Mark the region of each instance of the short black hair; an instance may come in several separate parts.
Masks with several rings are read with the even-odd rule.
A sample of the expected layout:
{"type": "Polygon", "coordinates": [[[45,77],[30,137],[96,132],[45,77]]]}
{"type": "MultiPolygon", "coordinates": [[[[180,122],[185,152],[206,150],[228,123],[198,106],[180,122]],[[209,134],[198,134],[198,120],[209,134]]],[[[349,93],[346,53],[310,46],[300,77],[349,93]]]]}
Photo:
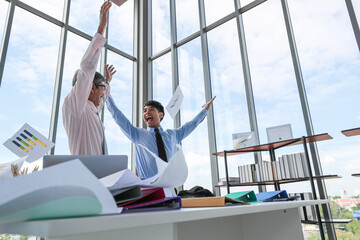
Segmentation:
{"type": "Polygon", "coordinates": [[[162,121],[162,120],[165,115],[164,108],[160,102],[154,100],[151,100],[147,101],[144,105],[144,109],[147,106],[151,106],[156,108],[159,111],[157,112],[161,112],[163,113],[163,117],[159,120],[162,121]]]}
{"type": "MultiPolygon", "coordinates": [[[[100,84],[106,81],[103,75],[96,71],[94,75],[93,83],[95,84],[96,88],[98,88],[100,84]]],[[[78,69],[75,73],[73,79],[72,86],[74,86],[77,81],[77,76],[80,69],[78,69]]]]}

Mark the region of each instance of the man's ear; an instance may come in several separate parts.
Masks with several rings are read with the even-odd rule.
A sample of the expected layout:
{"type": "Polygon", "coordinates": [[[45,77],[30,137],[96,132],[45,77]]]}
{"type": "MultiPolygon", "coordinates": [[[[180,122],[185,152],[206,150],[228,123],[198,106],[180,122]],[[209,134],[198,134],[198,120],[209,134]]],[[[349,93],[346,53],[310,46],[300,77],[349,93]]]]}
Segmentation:
{"type": "Polygon", "coordinates": [[[162,113],[161,111],[159,114],[160,119],[162,119],[164,115],[163,111],[162,113]]]}
{"type": "Polygon", "coordinates": [[[92,83],[91,93],[94,93],[96,89],[96,87],[94,83],[92,83]]]}

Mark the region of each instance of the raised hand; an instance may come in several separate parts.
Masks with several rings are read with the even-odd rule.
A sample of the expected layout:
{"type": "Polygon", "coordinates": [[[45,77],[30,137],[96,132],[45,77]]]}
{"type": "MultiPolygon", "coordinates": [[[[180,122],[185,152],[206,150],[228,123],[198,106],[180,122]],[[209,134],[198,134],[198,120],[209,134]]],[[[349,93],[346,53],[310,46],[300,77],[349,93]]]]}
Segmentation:
{"type": "Polygon", "coordinates": [[[202,106],[204,108],[205,108],[207,111],[216,97],[215,95],[211,100],[202,106]]]}
{"type": "Polygon", "coordinates": [[[112,79],[112,77],[116,72],[115,67],[112,65],[109,66],[109,64],[105,64],[105,79],[107,83],[110,83],[112,79]]]}
{"type": "Polygon", "coordinates": [[[112,5],[112,2],[109,2],[105,1],[102,5],[100,11],[100,20],[97,32],[102,35],[104,34],[107,24],[107,14],[109,10],[112,5]]]}

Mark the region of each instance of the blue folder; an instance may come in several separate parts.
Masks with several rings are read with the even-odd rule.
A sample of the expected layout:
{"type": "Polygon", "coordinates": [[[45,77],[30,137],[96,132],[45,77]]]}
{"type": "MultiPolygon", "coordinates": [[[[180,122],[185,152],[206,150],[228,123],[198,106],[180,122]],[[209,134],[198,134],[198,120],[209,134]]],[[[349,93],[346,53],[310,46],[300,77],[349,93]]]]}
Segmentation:
{"type": "Polygon", "coordinates": [[[279,190],[281,191],[277,191],[261,192],[256,194],[256,197],[258,201],[277,201],[286,200],[290,200],[286,191],[287,190],[279,190]]]}

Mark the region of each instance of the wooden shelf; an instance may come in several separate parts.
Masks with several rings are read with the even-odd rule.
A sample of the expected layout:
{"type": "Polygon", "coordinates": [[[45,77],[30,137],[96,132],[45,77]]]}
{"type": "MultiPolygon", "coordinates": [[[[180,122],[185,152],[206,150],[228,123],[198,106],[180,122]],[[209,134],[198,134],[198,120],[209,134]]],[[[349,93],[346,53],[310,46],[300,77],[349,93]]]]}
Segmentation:
{"type": "Polygon", "coordinates": [[[332,179],[343,178],[341,176],[335,175],[324,175],[320,176],[313,176],[313,178],[318,179],[318,178],[327,179],[332,179]]]}
{"type": "MultiPolygon", "coordinates": [[[[350,222],[354,219],[336,219],[328,220],[322,219],[322,223],[345,223],[345,224],[350,222]]],[[[300,221],[304,224],[313,224],[317,225],[320,223],[316,220],[317,221],[311,220],[302,220],[300,221]]]]}
{"type": "MultiPolygon", "coordinates": [[[[269,181],[256,182],[252,182],[240,183],[230,182],[229,186],[231,187],[240,186],[247,186],[266,185],[272,185],[275,183],[283,184],[286,183],[291,183],[304,181],[308,181],[310,178],[308,177],[306,178],[302,178],[288,179],[269,181]]],[[[324,175],[320,176],[313,176],[314,179],[321,179],[319,178],[326,179],[334,179],[341,178],[341,176],[335,175],[324,175]]],[[[227,187],[226,183],[218,185],[214,186],[216,187],[227,187]]]]}
{"type": "Polygon", "coordinates": [[[354,129],[343,130],[341,131],[344,135],[348,137],[358,135],[360,135],[360,128],[352,128],[354,129]]]}
{"type": "MultiPolygon", "coordinates": [[[[284,140],[282,141],[264,144],[262,145],[253,146],[245,148],[233,150],[227,150],[225,151],[227,156],[235,155],[240,154],[251,152],[262,151],[266,151],[271,149],[275,149],[286,146],[302,144],[302,138],[296,138],[294,139],[284,140]]],[[[332,139],[332,138],[329,134],[325,133],[323,134],[316,135],[305,137],[305,141],[308,143],[326,140],[332,139]]],[[[223,152],[213,153],[213,155],[220,156],[224,157],[224,150],[223,152]]]]}
{"type": "Polygon", "coordinates": [[[355,174],[350,174],[355,177],[360,177],[360,173],[353,173],[355,174]]]}

